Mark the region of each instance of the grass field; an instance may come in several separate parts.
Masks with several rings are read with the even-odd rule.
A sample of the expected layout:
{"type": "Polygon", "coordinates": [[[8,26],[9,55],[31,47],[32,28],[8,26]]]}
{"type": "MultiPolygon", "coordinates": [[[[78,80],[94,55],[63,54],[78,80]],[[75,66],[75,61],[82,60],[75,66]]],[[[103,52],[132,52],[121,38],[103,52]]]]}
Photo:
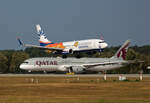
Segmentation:
{"type": "Polygon", "coordinates": [[[120,81],[116,80],[119,78],[107,78],[107,81],[105,81],[101,78],[95,77],[79,77],[81,78],[73,77],[0,77],[0,103],[150,103],[150,78],[145,78],[141,81],[136,80],[139,78],[129,78],[129,81],[120,81]]]}

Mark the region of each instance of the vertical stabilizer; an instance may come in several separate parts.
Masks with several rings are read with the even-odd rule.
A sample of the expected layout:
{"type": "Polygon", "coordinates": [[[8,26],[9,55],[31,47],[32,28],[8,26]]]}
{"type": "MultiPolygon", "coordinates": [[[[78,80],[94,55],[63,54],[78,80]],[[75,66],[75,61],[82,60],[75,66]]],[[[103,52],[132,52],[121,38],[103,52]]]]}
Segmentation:
{"type": "Polygon", "coordinates": [[[130,42],[130,40],[129,40],[125,41],[125,42],[116,53],[112,58],[116,58],[125,60],[127,52],[130,42]]]}
{"type": "Polygon", "coordinates": [[[37,34],[42,35],[43,34],[44,36],[44,31],[42,30],[40,25],[38,23],[36,26],[37,34]]]}
{"type": "Polygon", "coordinates": [[[43,30],[42,30],[40,25],[38,23],[36,26],[37,33],[39,36],[40,47],[41,46],[45,46],[52,43],[52,42],[48,40],[43,30]]]}

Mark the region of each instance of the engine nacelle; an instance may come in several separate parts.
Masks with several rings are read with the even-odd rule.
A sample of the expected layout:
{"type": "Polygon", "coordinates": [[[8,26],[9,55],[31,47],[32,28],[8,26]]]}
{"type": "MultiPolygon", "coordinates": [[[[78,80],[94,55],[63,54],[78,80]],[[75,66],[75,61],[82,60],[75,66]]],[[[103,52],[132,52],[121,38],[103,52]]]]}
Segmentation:
{"type": "Polygon", "coordinates": [[[73,66],[69,68],[71,72],[78,73],[83,73],[85,71],[83,67],[81,66],[73,66]]]}
{"type": "Polygon", "coordinates": [[[63,53],[65,54],[69,54],[67,53],[72,54],[73,54],[73,49],[64,49],[63,53]]]}
{"type": "Polygon", "coordinates": [[[50,50],[45,50],[46,53],[54,53],[50,50]]]}
{"type": "Polygon", "coordinates": [[[64,66],[60,66],[58,69],[58,71],[67,72],[68,70],[68,68],[64,66]]]}
{"type": "Polygon", "coordinates": [[[85,71],[84,68],[85,67],[79,66],[60,66],[59,69],[59,71],[66,72],[70,72],[79,73],[83,73],[85,71]]]}

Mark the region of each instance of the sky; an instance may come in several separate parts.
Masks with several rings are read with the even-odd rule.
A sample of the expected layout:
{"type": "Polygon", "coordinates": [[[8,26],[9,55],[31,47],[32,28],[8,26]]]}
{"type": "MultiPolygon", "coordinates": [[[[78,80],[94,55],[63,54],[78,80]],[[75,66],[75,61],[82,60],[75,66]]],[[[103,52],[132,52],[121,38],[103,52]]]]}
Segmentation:
{"type": "Polygon", "coordinates": [[[146,45],[150,45],[150,11],[149,13],[150,7],[150,0],[0,0],[0,50],[9,49],[20,49],[19,45],[16,38],[19,37],[26,43],[39,45],[35,27],[36,24],[40,24],[44,31],[48,39],[54,42],[58,42],[67,41],[87,39],[98,38],[102,35],[107,43],[111,46],[117,46],[122,44],[125,40],[130,39],[132,45],[136,45],[141,46],[146,45]]]}

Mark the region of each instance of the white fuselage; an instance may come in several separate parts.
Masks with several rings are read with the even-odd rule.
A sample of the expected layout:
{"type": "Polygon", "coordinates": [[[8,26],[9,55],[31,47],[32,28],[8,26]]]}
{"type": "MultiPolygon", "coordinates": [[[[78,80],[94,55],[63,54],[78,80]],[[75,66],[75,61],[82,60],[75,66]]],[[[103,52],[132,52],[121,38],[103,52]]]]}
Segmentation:
{"type": "Polygon", "coordinates": [[[104,40],[96,39],[89,39],[87,40],[80,40],[67,42],[63,42],[64,48],[65,46],[66,52],[68,49],[72,49],[74,51],[79,51],[94,50],[98,50],[106,48],[108,45],[104,40]],[[74,46],[74,45],[77,41],[77,46],[74,46]]]}
{"type": "Polygon", "coordinates": [[[123,60],[103,58],[79,58],[81,59],[73,58],[68,58],[64,59],[59,57],[57,58],[46,58],[48,57],[44,58],[44,57],[42,58],[33,58],[25,60],[20,66],[21,69],[31,71],[59,71],[68,72],[70,67],[71,67],[74,72],[80,72],[84,70],[89,71],[97,71],[97,72],[101,71],[114,69],[119,68],[123,66],[122,62],[127,62],[123,60]],[[83,66],[86,65],[98,64],[99,63],[108,63],[104,65],[100,65],[89,67],[83,66]],[[112,62],[114,63],[111,63],[112,62]]]}
{"type": "MultiPolygon", "coordinates": [[[[50,50],[54,50],[54,48],[57,52],[57,49],[60,53],[59,49],[60,50],[64,53],[68,53],[81,52],[88,51],[92,51],[94,50],[102,52],[100,51],[108,46],[108,44],[102,39],[93,39],[79,40],[73,41],[63,42],[57,43],[53,43],[47,39],[46,35],[44,33],[39,24],[36,25],[37,34],[39,34],[39,40],[41,48],[44,47],[46,50],[46,48],[50,50]]],[[[38,46],[34,46],[32,47],[36,47],[38,46]]]]}

